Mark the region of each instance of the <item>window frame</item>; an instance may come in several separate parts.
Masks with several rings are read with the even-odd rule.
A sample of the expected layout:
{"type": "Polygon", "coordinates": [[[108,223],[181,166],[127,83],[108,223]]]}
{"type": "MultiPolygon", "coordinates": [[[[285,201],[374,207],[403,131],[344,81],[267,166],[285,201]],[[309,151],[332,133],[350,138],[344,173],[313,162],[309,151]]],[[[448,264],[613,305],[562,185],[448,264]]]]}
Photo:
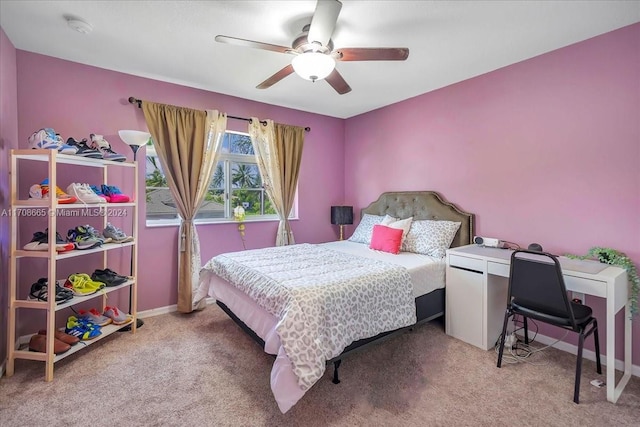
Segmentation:
{"type": "MultiPolygon", "coordinates": [[[[231,169],[233,163],[240,164],[244,164],[257,165],[257,158],[253,155],[242,154],[226,152],[221,152],[218,156],[216,165],[214,167],[214,173],[218,163],[223,161],[223,166],[225,178],[224,186],[223,190],[224,194],[224,217],[220,218],[198,218],[194,219],[194,223],[198,225],[207,224],[218,224],[235,223],[233,216],[233,210],[234,206],[231,206],[232,195],[234,190],[240,190],[240,188],[232,188],[231,169]],[[248,157],[253,158],[248,163],[248,157]]],[[[181,221],[180,215],[176,208],[176,218],[153,219],[147,218],[147,211],[145,211],[145,221],[147,227],[179,226],[181,221]]],[[[246,215],[244,222],[265,222],[279,221],[278,214],[267,214],[265,215],[246,215]]],[[[154,188],[146,186],[146,165],[149,157],[154,157],[158,159],[157,153],[154,144],[146,145],[145,160],[145,196],[148,188],[154,188]]],[[[293,207],[288,220],[294,220],[298,219],[298,190],[297,187],[293,207]]],[[[224,134],[233,134],[249,136],[248,133],[227,130],[224,134]]],[[[269,198],[263,187],[262,192],[265,198],[269,198]]],[[[145,197],[145,209],[148,202],[145,197]]],[[[211,178],[213,181],[213,173],[211,178]]]]}

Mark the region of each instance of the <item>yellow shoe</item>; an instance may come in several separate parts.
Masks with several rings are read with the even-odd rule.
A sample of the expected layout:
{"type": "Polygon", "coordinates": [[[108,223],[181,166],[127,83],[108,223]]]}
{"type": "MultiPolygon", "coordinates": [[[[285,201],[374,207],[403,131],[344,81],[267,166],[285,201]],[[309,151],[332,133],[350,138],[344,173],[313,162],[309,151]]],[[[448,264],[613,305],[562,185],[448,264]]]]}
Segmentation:
{"type": "Polygon", "coordinates": [[[92,280],[88,274],[82,273],[77,273],[69,276],[64,285],[65,288],[71,289],[75,296],[85,296],[93,294],[104,288],[106,285],[105,283],[92,280]]]}

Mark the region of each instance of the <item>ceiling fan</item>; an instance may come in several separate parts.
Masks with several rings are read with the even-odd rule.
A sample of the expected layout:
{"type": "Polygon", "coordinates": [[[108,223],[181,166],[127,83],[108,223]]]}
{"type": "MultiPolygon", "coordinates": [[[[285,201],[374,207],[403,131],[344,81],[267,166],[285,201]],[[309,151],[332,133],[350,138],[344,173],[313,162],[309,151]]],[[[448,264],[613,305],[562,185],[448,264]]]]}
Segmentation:
{"type": "Polygon", "coordinates": [[[221,35],[217,35],[214,39],[218,42],[266,50],[294,55],[292,62],[268,78],[257,86],[258,90],[268,88],[294,72],[304,78],[313,81],[325,79],[339,94],[346,94],[352,90],[342,76],[335,67],[336,61],[398,61],[407,60],[409,53],[409,48],[347,48],[335,49],[331,39],[342,5],[339,0],[318,0],[315,11],[310,24],[304,26],[301,34],[297,36],[290,47],[276,45],[221,35]]]}

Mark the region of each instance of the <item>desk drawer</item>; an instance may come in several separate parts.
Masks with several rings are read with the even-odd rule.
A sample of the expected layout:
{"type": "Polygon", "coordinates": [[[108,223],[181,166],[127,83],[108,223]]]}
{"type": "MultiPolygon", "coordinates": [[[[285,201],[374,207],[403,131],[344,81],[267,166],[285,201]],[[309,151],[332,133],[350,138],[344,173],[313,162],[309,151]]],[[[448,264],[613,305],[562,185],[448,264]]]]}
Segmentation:
{"type": "Polygon", "coordinates": [[[488,274],[496,275],[498,276],[505,277],[509,277],[510,273],[510,266],[509,264],[505,264],[494,262],[488,262],[488,266],[487,268],[488,274]]]}
{"type": "Polygon", "coordinates": [[[587,279],[568,275],[569,274],[564,274],[563,276],[566,288],[569,291],[573,291],[595,296],[606,298],[607,296],[607,283],[603,281],[587,279]]]}
{"type": "Polygon", "coordinates": [[[449,255],[449,265],[453,267],[459,267],[465,269],[472,270],[480,273],[484,272],[484,262],[481,260],[454,255],[449,255]]]}

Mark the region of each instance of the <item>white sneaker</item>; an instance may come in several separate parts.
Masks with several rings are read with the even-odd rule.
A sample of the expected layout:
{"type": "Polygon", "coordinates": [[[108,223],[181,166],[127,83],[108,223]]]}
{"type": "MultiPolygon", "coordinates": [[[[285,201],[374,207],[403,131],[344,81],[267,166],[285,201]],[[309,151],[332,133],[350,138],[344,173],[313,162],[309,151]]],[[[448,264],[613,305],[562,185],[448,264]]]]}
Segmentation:
{"type": "Polygon", "coordinates": [[[60,134],[57,134],[53,128],[44,128],[35,132],[28,138],[29,146],[34,149],[54,149],[63,154],[76,154],[78,150],[77,147],[65,144],[60,134]]]}
{"type": "Polygon", "coordinates": [[[98,198],[98,203],[107,203],[107,201],[104,197],[100,197],[91,187],[89,184],[85,183],[82,184],[88,195],[90,193],[91,195],[99,197],[98,198]]]}
{"type": "Polygon", "coordinates": [[[88,184],[72,183],[67,188],[67,194],[74,196],[78,199],[76,203],[97,204],[106,203],[105,199],[101,198],[91,190],[88,184]]]}

